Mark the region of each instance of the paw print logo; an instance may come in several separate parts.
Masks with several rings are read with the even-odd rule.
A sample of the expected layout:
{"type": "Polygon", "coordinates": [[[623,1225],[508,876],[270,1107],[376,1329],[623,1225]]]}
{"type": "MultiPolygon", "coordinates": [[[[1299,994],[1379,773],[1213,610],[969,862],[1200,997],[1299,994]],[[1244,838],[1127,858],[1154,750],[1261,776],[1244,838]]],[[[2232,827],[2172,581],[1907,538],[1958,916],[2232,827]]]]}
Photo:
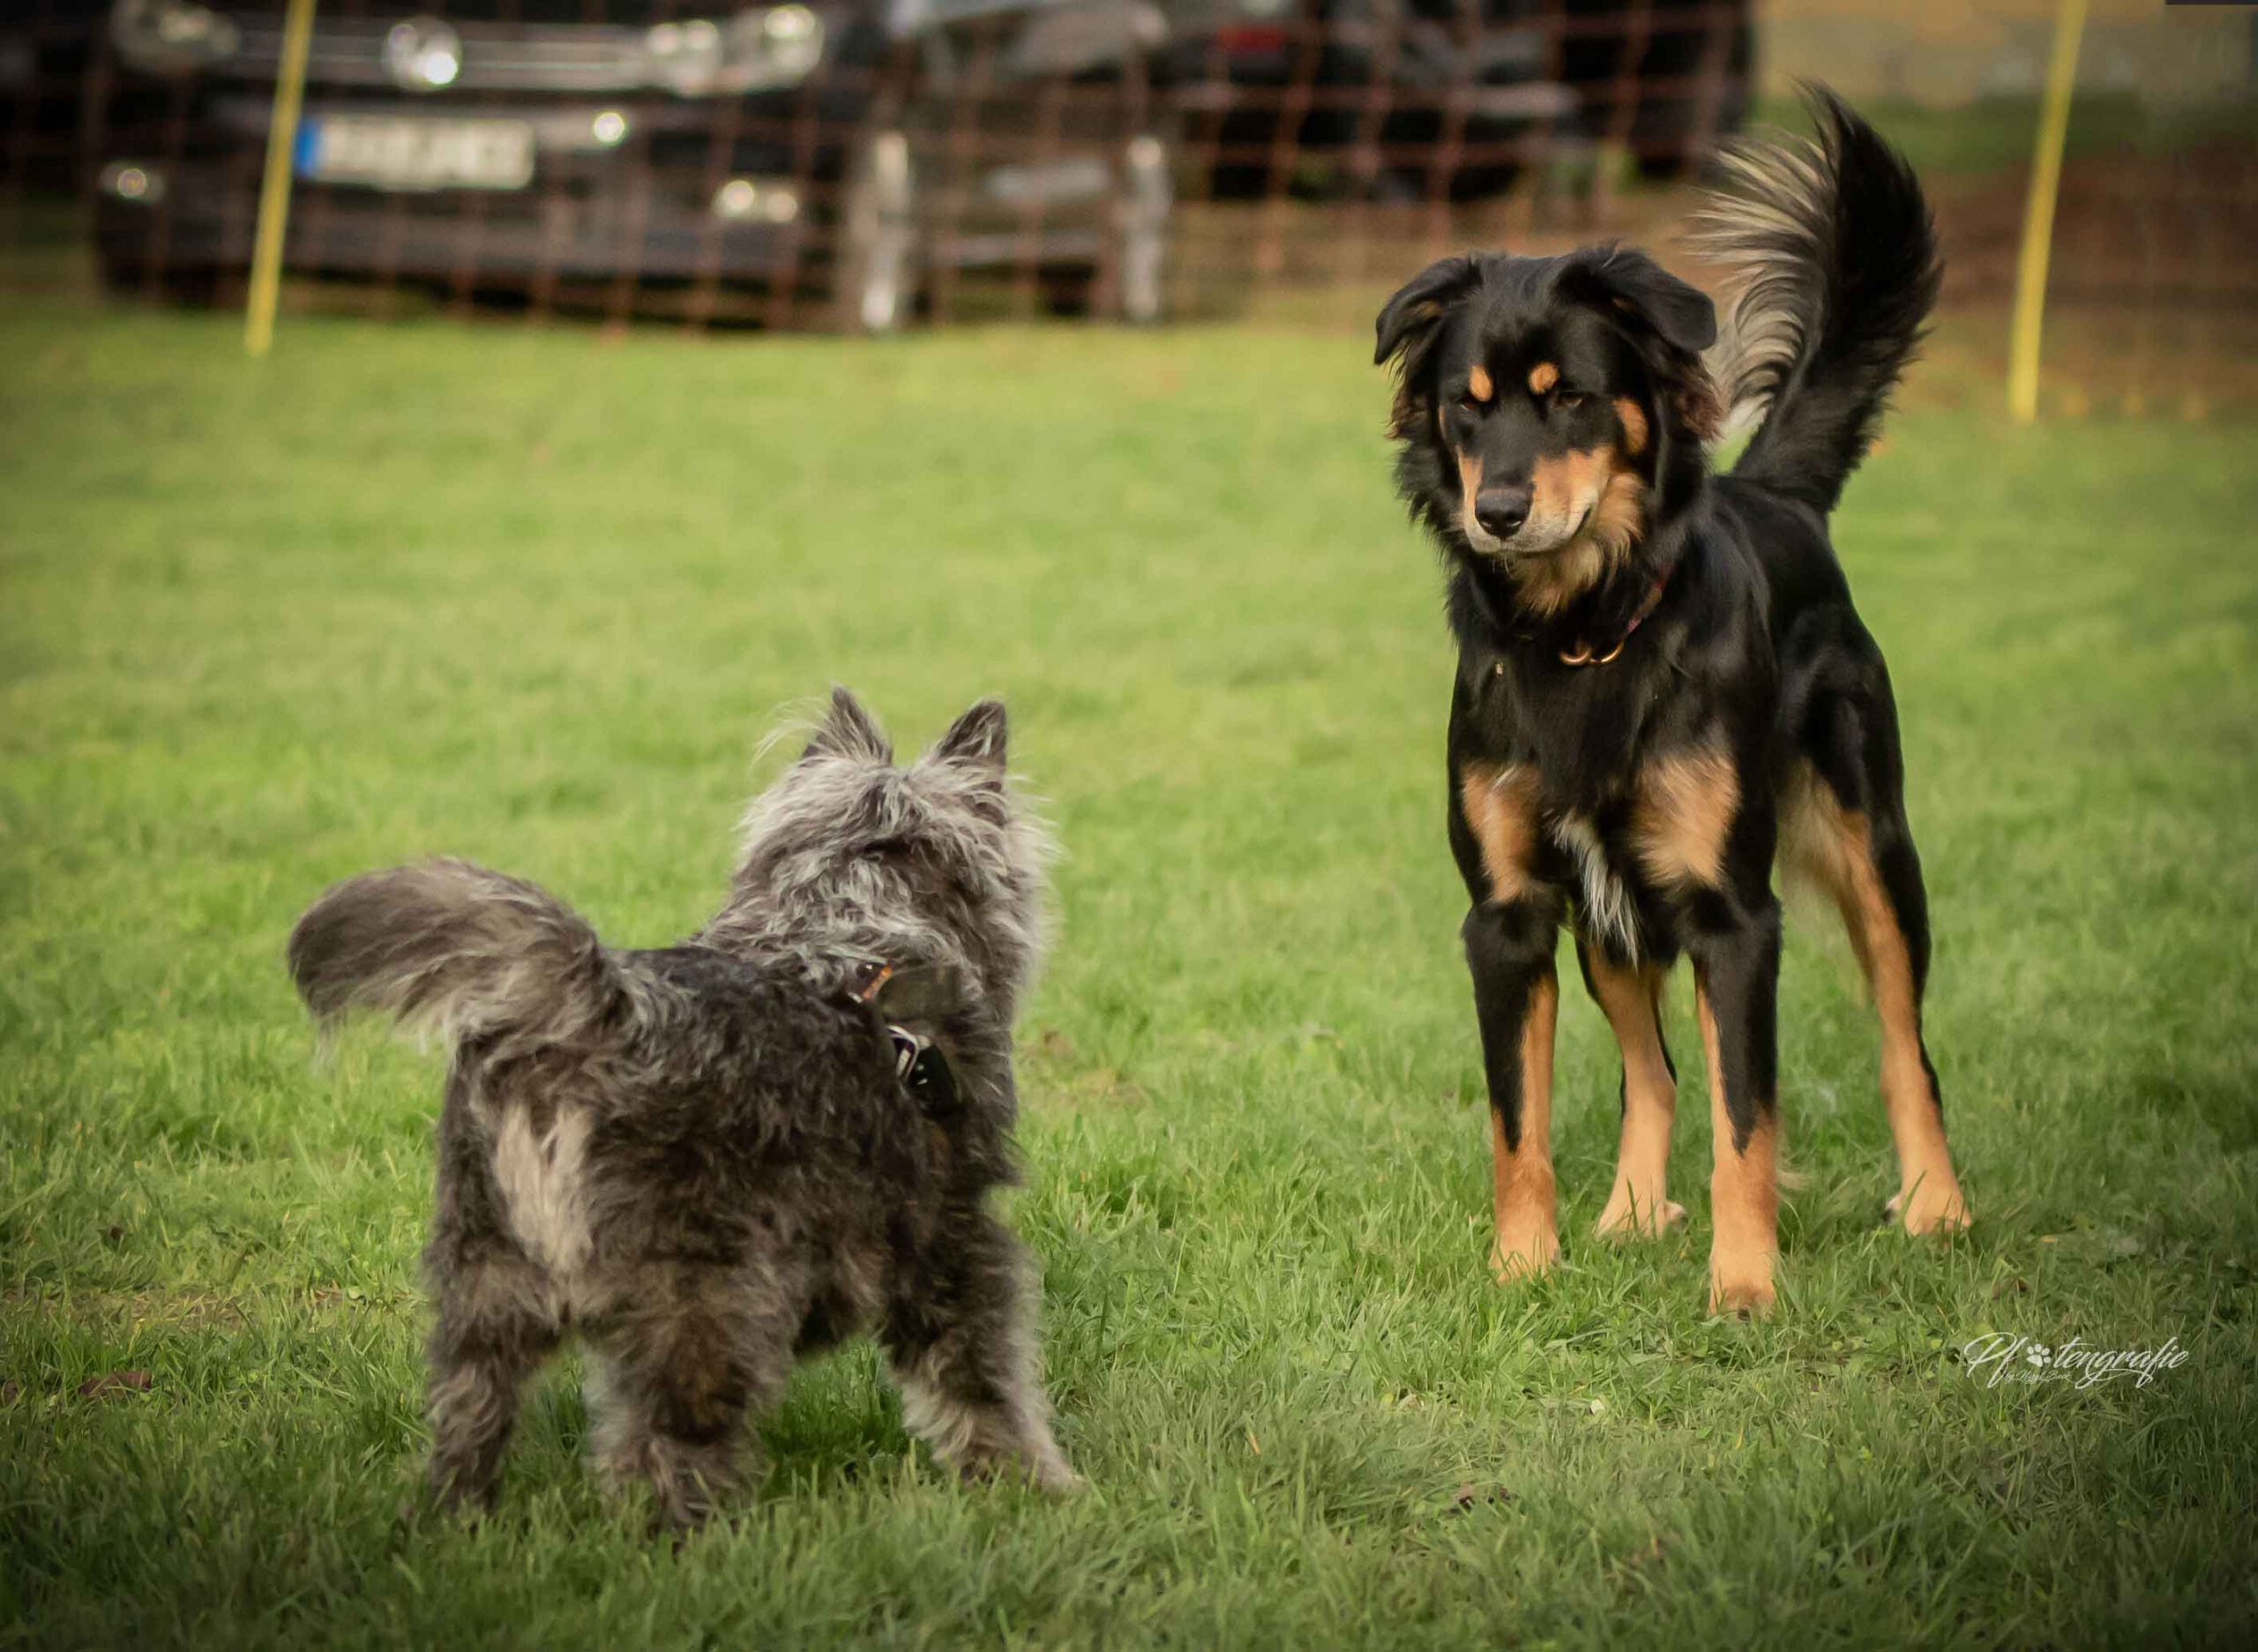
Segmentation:
{"type": "Polygon", "coordinates": [[[2031,1366],[2043,1369],[2050,1363],[2052,1350],[2045,1345],[2033,1343],[2030,1346],[2025,1356],[2027,1361],[2031,1366]]]}

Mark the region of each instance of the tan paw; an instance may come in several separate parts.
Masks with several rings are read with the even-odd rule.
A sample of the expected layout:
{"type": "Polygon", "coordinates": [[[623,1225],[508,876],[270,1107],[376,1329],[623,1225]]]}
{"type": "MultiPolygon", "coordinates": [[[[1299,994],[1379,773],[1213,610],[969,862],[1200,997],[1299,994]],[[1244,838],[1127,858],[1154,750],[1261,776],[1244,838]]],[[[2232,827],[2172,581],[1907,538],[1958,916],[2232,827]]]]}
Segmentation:
{"type": "Polygon", "coordinates": [[[1893,1196],[1885,1206],[1886,1218],[1901,1221],[1906,1233],[1915,1236],[1965,1231],[1973,1219],[1957,1184],[1948,1178],[1929,1178],[1893,1196]]]}
{"type": "Polygon", "coordinates": [[[1750,1255],[1725,1256],[1712,1252],[1708,1303],[1712,1314],[1761,1318],[1769,1314],[1776,1302],[1769,1253],[1760,1252],[1750,1255]]]}
{"type": "Polygon", "coordinates": [[[1553,1224],[1548,1222],[1507,1231],[1499,1231],[1490,1258],[1493,1276],[1500,1284],[1551,1272],[1559,1260],[1560,1248],[1553,1224]]]}
{"type": "Polygon", "coordinates": [[[1619,1184],[1611,1194],[1596,1225],[1596,1234],[1604,1238],[1623,1239],[1637,1237],[1653,1237],[1682,1226],[1687,1219],[1685,1207],[1672,1200],[1641,1197],[1619,1184]]]}

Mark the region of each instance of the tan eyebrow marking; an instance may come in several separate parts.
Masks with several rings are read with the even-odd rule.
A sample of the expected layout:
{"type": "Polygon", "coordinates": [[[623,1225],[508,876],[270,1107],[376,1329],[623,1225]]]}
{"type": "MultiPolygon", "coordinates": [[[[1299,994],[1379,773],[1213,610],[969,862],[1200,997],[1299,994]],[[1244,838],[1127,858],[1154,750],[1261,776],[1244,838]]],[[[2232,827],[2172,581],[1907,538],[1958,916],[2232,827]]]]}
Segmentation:
{"type": "Polygon", "coordinates": [[[1546,393],[1558,383],[1560,376],[1559,370],[1555,363],[1546,362],[1536,364],[1529,373],[1528,381],[1531,392],[1540,395],[1546,393]]]}
{"type": "Polygon", "coordinates": [[[1469,379],[1469,392],[1477,401],[1488,402],[1494,395],[1494,384],[1489,372],[1484,366],[1477,364],[1471,370],[1469,379]]]}

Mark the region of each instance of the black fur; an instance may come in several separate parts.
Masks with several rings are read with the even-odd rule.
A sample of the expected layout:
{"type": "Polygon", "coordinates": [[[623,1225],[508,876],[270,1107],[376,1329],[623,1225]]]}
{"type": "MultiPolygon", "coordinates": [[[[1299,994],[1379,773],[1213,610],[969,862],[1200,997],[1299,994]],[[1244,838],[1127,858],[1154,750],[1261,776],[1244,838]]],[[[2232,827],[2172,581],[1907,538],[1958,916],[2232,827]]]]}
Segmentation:
{"type": "MultiPolygon", "coordinates": [[[[1499,1140],[1499,1224],[1500,1267],[1549,1265],[1553,1241],[1549,1150],[1525,1130],[1524,1051],[1538,997],[1552,989],[1556,926],[1573,923],[1589,969],[1654,973],[1688,953],[1716,1021],[1732,1154],[1764,1135],[1761,1210],[1768,1213],[1780,919],[1771,875],[1785,828],[1843,905],[1889,1015],[1898,975],[1910,972],[1914,1043],[1929,948],[1925,892],[1904,811],[1895,711],[1881,654],[1856,614],[1823,518],[1866,447],[1935,292],[1938,265],[1929,215],[1910,171],[1853,112],[1818,91],[1818,147],[1760,151],[1734,163],[1741,191],[1713,209],[1712,251],[1757,269],[1719,361],[1704,360],[1716,331],[1710,301],[1640,253],[1605,247],[1545,258],[1471,254],[1443,260],[1409,282],[1377,318],[1377,359],[1394,365],[1398,487],[1443,551],[1459,656],[1449,725],[1449,839],[1472,901],[1464,934],[1499,1140]],[[1712,476],[1707,454],[1724,410],[1720,369],[1739,409],[1771,411],[1731,475],[1712,476]],[[1887,920],[1859,901],[1872,880],[1885,893],[1887,920]]],[[[1907,1163],[1899,1197],[1910,1228],[1959,1225],[1966,1208],[1932,1155],[1907,1163]]],[[[1768,1214],[1760,1257],[1720,1258],[1712,1271],[1715,1300],[1761,1310],[1771,1297],[1768,1214]]],[[[1894,1122],[1910,1081],[1886,1063],[1894,1122]]]]}
{"type": "Polygon", "coordinates": [[[1696,240],[1706,255],[1749,273],[1733,314],[1736,340],[1729,392],[1737,407],[1770,410],[1733,472],[1824,513],[1832,512],[1845,481],[1872,444],[1885,401],[1922,338],[1941,274],[1932,217],[1911,168],[1831,92],[1813,86],[1806,95],[1819,131],[1816,150],[1781,146],[1733,152],[1724,161],[1725,186],[1696,240]]]}

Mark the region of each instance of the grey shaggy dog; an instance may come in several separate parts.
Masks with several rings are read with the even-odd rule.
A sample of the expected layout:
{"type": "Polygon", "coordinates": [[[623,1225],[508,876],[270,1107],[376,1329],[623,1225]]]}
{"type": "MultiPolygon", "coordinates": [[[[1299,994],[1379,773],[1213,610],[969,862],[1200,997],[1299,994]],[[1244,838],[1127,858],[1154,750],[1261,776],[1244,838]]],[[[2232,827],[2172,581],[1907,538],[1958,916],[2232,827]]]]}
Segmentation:
{"type": "Polygon", "coordinates": [[[453,1053],[437,1130],[437,1214],[423,1262],[437,1314],[430,1345],[430,1485],[442,1504],[490,1503],[525,1379],[571,1328],[586,1345],[594,1457],[613,1483],[648,1482],[664,1524],[694,1526],[740,1474],[744,1413],[776,1403],[796,1357],[867,1329],[882,1342],[909,1428],[960,1472],[1015,1472],[1054,1490],[1076,1484],[1053,1439],[1036,1367],[1030,1271],[1019,1245],[986,1207],[990,1190],[1012,1179],[1012,1019],[1041,952],[1045,833],[1006,785],[1005,707],[983,701],[906,767],[855,697],[840,688],[803,757],[751,807],[728,903],[684,945],[645,952],[609,949],[574,912],[532,884],[449,859],[356,877],[331,889],[298,920],[288,952],[296,987],[320,1023],[363,1006],[440,1028],[453,1053]],[[900,1077],[889,1021],[934,1042],[954,1083],[921,1092],[900,1077]]]}

